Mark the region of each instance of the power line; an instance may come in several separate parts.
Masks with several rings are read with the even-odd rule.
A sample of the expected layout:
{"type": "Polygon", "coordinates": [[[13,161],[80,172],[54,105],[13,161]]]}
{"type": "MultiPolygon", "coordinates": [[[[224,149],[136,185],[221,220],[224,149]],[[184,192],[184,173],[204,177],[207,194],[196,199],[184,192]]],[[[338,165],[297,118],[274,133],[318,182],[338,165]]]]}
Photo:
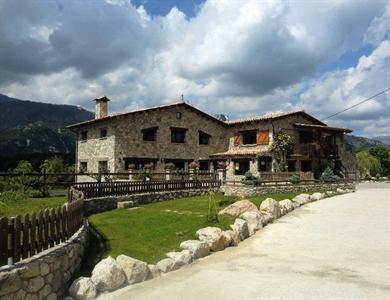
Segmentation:
{"type": "Polygon", "coordinates": [[[384,90],[362,101],[345,109],[335,113],[323,119],[320,120],[323,121],[327,119],[331,118],[337,115],[349,110],[366,102],[373,99],[378,96],[385,93],[386,92],[390,90],[390,88],[388,88],[384,90]]]}

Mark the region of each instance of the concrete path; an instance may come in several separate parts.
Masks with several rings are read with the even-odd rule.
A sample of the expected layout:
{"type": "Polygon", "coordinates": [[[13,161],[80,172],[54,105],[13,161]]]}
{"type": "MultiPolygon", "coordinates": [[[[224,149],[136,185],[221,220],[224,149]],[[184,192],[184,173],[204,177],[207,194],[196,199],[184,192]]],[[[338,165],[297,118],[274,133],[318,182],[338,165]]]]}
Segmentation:
{"type": "Polygon", "coordinates": [[[342,195],[312,203],[298,209],[269,225],[238,246],[212,255],[196,262],[191,265],[153,280],[129,287],[101,297],[103,299],[214,299],[354,299],[390,299],[390,185],[361,184],[356,193],[342,195]]]}

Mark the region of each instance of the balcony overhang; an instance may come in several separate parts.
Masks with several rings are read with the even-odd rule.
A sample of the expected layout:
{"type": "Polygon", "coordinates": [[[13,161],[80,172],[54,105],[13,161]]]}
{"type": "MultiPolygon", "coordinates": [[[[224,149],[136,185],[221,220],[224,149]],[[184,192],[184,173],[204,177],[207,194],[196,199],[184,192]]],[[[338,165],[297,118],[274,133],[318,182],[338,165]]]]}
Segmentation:
{"type": "Polygon", "coordinates": [[[317,129],[322,131],[326,131],[344,133],[351,133],[352,131],[352,130],[345,128],[332,127],[324,125],[309,124],[303,123],[294,123],[294,127],[301,128],[306,128],[317,129]]]}

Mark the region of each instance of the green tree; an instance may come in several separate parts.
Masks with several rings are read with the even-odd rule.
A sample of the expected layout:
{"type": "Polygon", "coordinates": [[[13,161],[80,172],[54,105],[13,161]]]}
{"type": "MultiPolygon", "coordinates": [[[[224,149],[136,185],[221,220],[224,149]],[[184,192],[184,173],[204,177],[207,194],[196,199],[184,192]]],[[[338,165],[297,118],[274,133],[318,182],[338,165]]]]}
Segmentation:
{"type": "Polygon", "coordinates": [[[37,187],[40,191],[43,197],[47,197],[50,196],[49,191],[50,187],[63,180],[64,176],[57,174],[67,172],[67,169],[62,158],[58,157],[53,157],[48,159],[47,159],[41,164],[40,169],[42,175],[39,179],[39,182],[37,183],[37,187]],[[53,173],[56,175],[48,175],[48,173],[53,173]]]}
{"type": "Polygon", "coordinates": [[[21,174],[19,176],[11,177],[10,184],[10,189],[14,191],[19,190],[17,191],[26,192],[29,188],[31,184],[32,178],[32,177],[25,174],[32,173],[33,169],[33,168],[30,162],[25,160],[21,160],[18,164],[13,171],[13,173],[21,174]]]}
{"type": "Polygon", "coordinates": [[[364,150],[365,151],[361,151],[356,154],[359,161],[359,163],[360,173],[363,178],[367,176],[367,175],[374,176],[381,171],[381,164],[378,158],[377,158],[369,153],[368,151],[364,150]]]}
{"type": "Polygon", "coordinates": [[[390,174],[390,147],[383,145],[379,145],[375,147],[374,147],[369,150],[369,154],[370,154],[378,159],[380,163],[381,174],[386,176],[390,174]]]}
{"type": "Polygon", "coordinates": [[[293,145],[293,141],[292,136],[288,134],[283,132],[281,132],[276,135],[270,148],[270,150],[274,155],[276,163],[276,170],[281,172],[286,171],[288,167],[287,162],[287,152],[291,149],[293,145]]]}

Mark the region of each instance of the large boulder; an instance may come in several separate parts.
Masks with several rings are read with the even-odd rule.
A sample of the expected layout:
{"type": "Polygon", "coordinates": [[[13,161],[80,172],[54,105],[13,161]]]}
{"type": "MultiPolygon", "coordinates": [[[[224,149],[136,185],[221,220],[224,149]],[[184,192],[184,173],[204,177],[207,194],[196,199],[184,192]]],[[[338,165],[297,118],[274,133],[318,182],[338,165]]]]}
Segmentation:
{"type": "Polygon", "coordinates": [[[189,250],[191,254],[194,259],[200,258],[206,256],[210,253],[210,247],[208,242],[201,241],[197,240],[188,240],[186,241],[185,241],[180,244],[180,248],[184,250],[189,250]]]}
{"type": "Polygon", "coordinates": [[[149,269],[147,263],[144,262],[125,255],[119,255],[116,259],[116,260],[119,265],[123,270],[126,276],[128,284],[131,284],[140,282],[144,281],[148,278],[150,270],[149,269]]]}
{"type": "Polygon", "coordinates": [[[277,201],[271,198],[268,198],[263,201],[262,202],[260,206],[260,212],[263,214],[271,216],[273,220],[279,218],[281,215],[281,213],[279,205],[277,201]]]}
{"type": "Polygon", "coordinates": [[[191,263],[192,261],[192,256],[190,251],[188,250],[183,250],[180,252],[170,252],[166,254],[167,257],[172,259],[180,266],[186,265],[191,263]]]}
{"type": "Polygon", "coordinates": [[[167,258],[160,260],[156,265],[157,269],[158,269],[163,273],[165,273],[176,270],[180,268],[180,266],[174,259],[168,258],[167,258]]]}
{"type": "Polygon", "coordinates": [[[207,242],[210,246],[210,250],[214,252],[219,251],[220,251],[226,248],[227,241],[226,240],[226,236],[222,235],[222,231],[220,228],[214,227],[204,227],[206,228],[199,229],[196,233],[197,238],[201,241],[207,242]]]}
{"type": "Polygon", "coordinates": [[[241,242],[240,237],[238,232],[233,230],[227,230],[222,232],[222,233],[226,238],[226,240],[228,244],[226,247],[231,246],[236,246],[241,242]]]}
{"type": "Polygon", "coordinates": [[[284,199],[286,200],[279,201],[279,205],[281,210],[281,214],[284,215],[293,210],[294,210],[293,202],[291,200],[287,199],[284,199]]]}
{"type": "Polygon", "coordinates": [[[235,231],[238,233],[240,240],[244,240],[249,237],[249,231],[248,222],[242,219],[238,218],[237,218],[232,226],[231,224],[230,226],[234,232],[235,231]]]}
{"type": "Polygon", "coordinates": [[[334,191],[326,191],[325,193],[327,197],[330,197],[336,194],[334,191]]]}
{"type": "Polygon", "coordinates": [[[115,290],[124,284],[126,279],[126,275],[122,269],[116,261],[116,260],[111,257],[107,257],[107,258],[100,261],[93,269],[91,279],[99,292],[115,290]]]}
{"type": "Polygon", "coordinates": [[[308,194],[301,194],[299,195],[298,195],[292,199],[292,201],[298,203],[300,206],[310,202],[310,195],[308,194]]]}
{"type": "Polygon", "coordinates": [[[161,272],[156,265],[153,264],[149,264],[148,266],[149,270],[150,270],[148,279],[151,279],[159,277],[161,274],[161,272]]]}
{"type": "Polygon", "coordinates": [[[255,204],[248,200],[240,200],[228,206],[219,212],[219,214],[226,214],[234,216],[238,216],[245,212],[251,211],[258,212],[258,210],[255,204]]]}
{"type": "Polygon", "coordinates": [[[319,192],[315,192],[317,193],[312,193],[314,194],[310,195],[310,200],[313,201],[318,201],[324,198],[325,198],[325,194],[319,192]]]}
{"type": "Polygon", "coordinates": [[[336,191],[336,192],[341,194],[345,193],[345,190],[341,188],[337,188],[336,191]]]}
{"type": "Polygon", "coordinates": [[[69,289],[69,293],[71,297],[77,300],[91,300],[95,299],[97,295],[97,291],[95,286],[91,278],[87,277],[80,277],[73,282],[69,289]]]}
{"type": "Polygon", "coordinates": [[[241,214],[240,218],[241,218],[246,221],[247,221],[248,225],[249,233],[250,236],[254,234],[257,231],[263,228],[263,219],[262,215],[258,212],[254,212],[250,211],[252,212],[246,212],[242,214],[241,214]]]}

